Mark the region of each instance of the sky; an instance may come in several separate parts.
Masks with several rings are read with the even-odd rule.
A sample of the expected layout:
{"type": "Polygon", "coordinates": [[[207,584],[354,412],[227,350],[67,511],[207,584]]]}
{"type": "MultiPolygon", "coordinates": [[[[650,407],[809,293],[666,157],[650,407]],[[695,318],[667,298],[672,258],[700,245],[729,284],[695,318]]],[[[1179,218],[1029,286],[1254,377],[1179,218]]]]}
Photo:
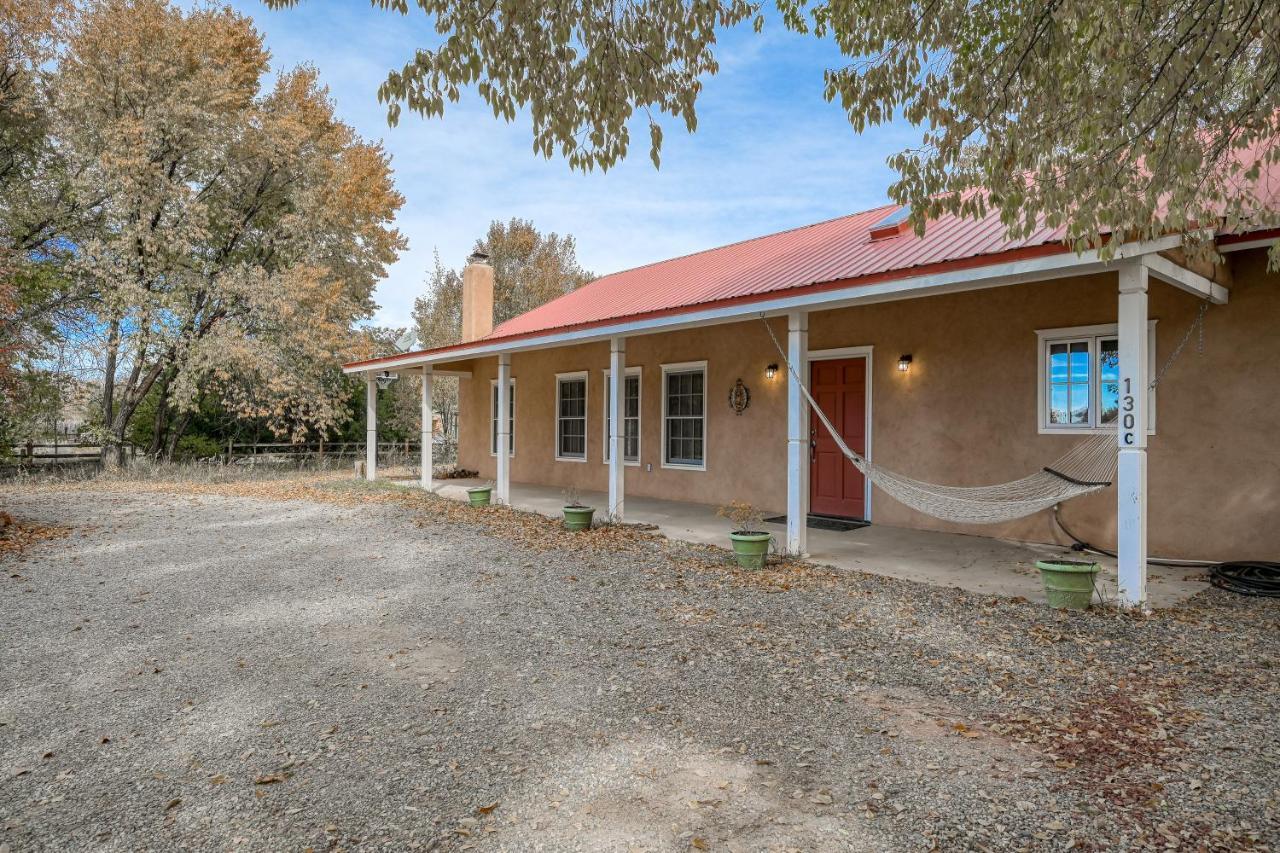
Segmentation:
{"type": "Polygon", "coordinates": [[[459,267],[493,219],[528,218],[542,231],[574,235],[583,267],[599,275],[882,205],[893,174],[885,159],[918,141],[918,133],[902,123],[855,133],[839,107],[822,99],[823,70],[843,63],[831,42],[787,33],[774,21],[758,36],[747,25],[725,35],[717,51],[721,72],[705,80],[698,104],[698,129],[690,136],[679,122],[665,118],[661,169],[655,170],[648,156],[648,132],[642,124],[632,128],[632,149],[626,162],[604,173],[573,172],[562,158],[548,160],[533,152],[531,128],[526,116],[506,124],[471,92],[440,118],[425,119],[406,110],[393,128],[375,95],[388,70],[402,66],[417,48],[436,41],[428,17],[414,10],[406,17],[372,8],[360,0],[307,0],[293,9],[270,11],[258,0],[233,0],[232,5],[253,18],[271,53],[274,73],[302,64],[314,65],[335,103],[338,115],[368,140],[381,140],[391,156],[397,188],[406,200],[395,222],[410,244],[376,291],[378,326],[409,326],[414,299],[423,293],[435,249],[447,266],[459,267]]]}

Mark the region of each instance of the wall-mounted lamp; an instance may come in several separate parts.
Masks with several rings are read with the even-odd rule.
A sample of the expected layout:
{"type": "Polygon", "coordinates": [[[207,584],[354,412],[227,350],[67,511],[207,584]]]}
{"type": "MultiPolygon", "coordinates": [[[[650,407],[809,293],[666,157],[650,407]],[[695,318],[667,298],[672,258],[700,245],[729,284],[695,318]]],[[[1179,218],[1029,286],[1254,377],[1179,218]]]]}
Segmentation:
{"type": "Polygon", "coordinates": [[[379,389],[388,389],[392,383],[398,379],[398,375],[385,370],[379,374],[374,378],[379,389]]]}
{"type": "Polygon", "coordinates": [[[778,365],[775,363],[767,365],[765,373],[767,379],[772,380],[775,378],[778,372],[778,365]]]}
{"type": "Polygon", "coordinates": [[[900,356],[897,366],[898,372],[909,372],[913,359],[911,354],[904,354],[900,356]]]}

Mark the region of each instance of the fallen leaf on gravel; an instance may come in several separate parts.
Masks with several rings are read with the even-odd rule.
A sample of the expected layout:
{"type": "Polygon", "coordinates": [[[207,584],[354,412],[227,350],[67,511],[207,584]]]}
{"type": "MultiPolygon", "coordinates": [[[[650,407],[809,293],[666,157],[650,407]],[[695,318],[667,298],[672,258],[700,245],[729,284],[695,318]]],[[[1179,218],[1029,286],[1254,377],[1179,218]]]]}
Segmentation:
{"type": "Polygon", "coordinates": [[[183,801],[179,798],[175,798],[166,805],[165,810],[167,812],[179,806],[183,801]]]}
{"type": "Polygon", "coordinates": [[[284,782],[288,777],[288,773],[273,773],[258,776],[255,780],[255,785],[266,785],[284,782]]]}
{"type": "Polygon", "coordinates": [[[478,807],[475,812],[480,815],[486,815],[492,813],[499,805],[501,801],[495,801],[489,805],[478,807]]]}
{"type": "Polygon", "coordinates": [[[216,785],[220,785],[226,783],[227,777],[223,774],[217,774],[211,778],[210,783],[216,785]]]}
{"type": "Polygon", "coordinates": [[[690,842],[691,847],[698,850],[706,850],[710,849],[709,846],[705,840],[698,836],[693,836],[690,842]]]}

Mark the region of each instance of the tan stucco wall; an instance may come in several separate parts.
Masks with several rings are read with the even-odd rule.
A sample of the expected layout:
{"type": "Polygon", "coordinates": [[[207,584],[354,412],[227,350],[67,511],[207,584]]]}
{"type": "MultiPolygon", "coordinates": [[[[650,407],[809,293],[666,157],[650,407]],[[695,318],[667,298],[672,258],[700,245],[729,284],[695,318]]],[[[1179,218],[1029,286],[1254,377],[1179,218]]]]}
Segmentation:
{"type": "MultiPolygon", "coordinates": [[[[1062,454],[1081,437],[1037,434],[1037,329],[1116,322],[1115,274],[1109,274],[810,313],[810,350],[872,345],[873,459],[883,465],[923,480],[964,485],[994,483],[1025,476],[1062,454]],[[910,373],[895,370],[902,353],[914,355],[910,373]]],[[[1205,355],[1197,356],[1193,343],[1169,373],[1157,394],[1157,433],[1149,441],[1150,547],[1158,555],[1280,559],[1280,406],[1275,395],[1280,386],[1280,276],[1265,274],[1265,252],[1234,256],[1231,304],[1208,311],[1205,355]]],[[[780,361],[760,321],[628,339],[627,363],[643,366],[641,466],[627,468],[626,493],[706,503],[744,499],[774,512],[785,503],[785,371],[771,382],[763,377],[766,364],[780,361]],[[707,471],[703,472],[661,468],[661,363],[708,361],[707,471]],[[752,391],[751,407],[739,417],[728,408],[728,390],[740,376],[752,391]]],[[[607,467],[603,462],[603,385],[609,350],[604,343],[512,355],[512,374],[517,380],[517,450],[512,466],[512,480],[601,490],[607,487],[607,467]],[[554,461],[555,373],[589,370],[588,462],[554,461]]],[[[472,379],[460,382],[460,462],[489,478],[496,472],[488,441],[490,380],[496,377],[496,358],[471,361],[472,379]]],[[[1063,541],[1046,513],[1005,525],[982,527],[951,525],[916,513],[875,490],[870,510],[875,523],[1005,536],[1033,541],[1063,541]]],[[[1156,363],[1161,366],[1183,335],[1200,304],[1192,296],[1152,280],[1149,315],[1157,322],[1156,363]]],[[[1115,492],[1111,490],[1067,503],[1062,516],[1077,533],[1100,545],[1114,543],[1115,492]]],[[[783,340],[786,324],[775,319],[773,328],[783,340]]]]}

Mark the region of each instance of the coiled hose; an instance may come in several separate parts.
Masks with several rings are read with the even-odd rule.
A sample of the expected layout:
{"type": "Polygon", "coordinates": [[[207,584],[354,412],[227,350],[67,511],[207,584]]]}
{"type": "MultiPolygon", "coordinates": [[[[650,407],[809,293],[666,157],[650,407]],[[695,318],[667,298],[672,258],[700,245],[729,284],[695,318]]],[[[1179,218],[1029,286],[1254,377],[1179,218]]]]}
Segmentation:
{"type": "Polygon", "coordinates": [[[1210,569],[1211,582],[1215,587],[1244,595],[1280,598],[1280,562],[1264,561],[1231,561],[1217,564],[1210,569]]]}

